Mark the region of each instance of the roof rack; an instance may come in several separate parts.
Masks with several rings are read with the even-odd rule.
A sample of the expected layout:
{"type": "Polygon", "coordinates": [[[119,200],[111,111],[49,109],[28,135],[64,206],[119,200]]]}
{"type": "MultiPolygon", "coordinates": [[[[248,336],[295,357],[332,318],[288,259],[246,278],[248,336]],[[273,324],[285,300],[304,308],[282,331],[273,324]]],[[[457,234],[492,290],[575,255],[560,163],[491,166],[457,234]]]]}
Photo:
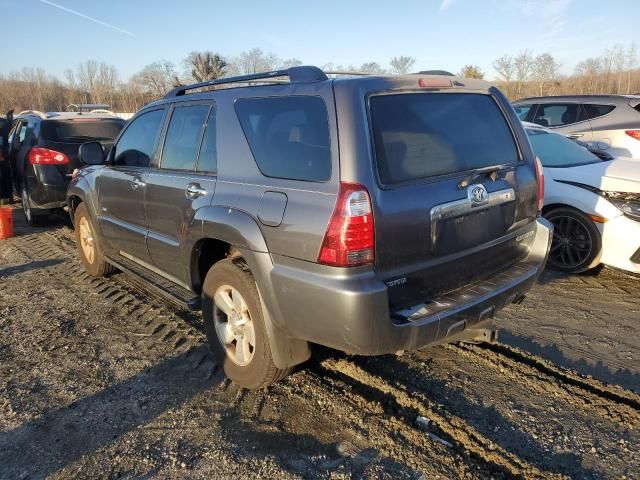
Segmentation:
{"type": "Polygon", "coordinates": [[[369,76],[376,75],[373,73],[354,71],[325,71],[327,72],[323,72],[328,75],[345,76],[369,76]]]}
{"type": "Polygon", "coordinates": [[[93,110],[99,109],[104,110],[110,110],[110,105],[106,104],[70,104],[66,107],[67,111],[76,112],[89,112],[93,110]]]}
{"type": "Polygon", "coordinates": [[[116,116],[114,112],[110,110],[106,109],[95,109],[88,112],[91,114],[103,114],[107,115],[116,116]]]}
{"type": "Polygon", "coordinates": [[[422,71],[419,71],[418,74],[425,75],[438,75],[451,76],[455,76],[454,74],[448,71],[442,70],[426,70],[422,71]]]}
{"type": "Polygon", "coordinates": [[[303,83],[323,81],[328,79],[325,73],[317,67],[313,66],[298,66],[285,69],[225,78],[213,80],[187,85],[177,86],[167,93],[163,98],[170,98],[184,95],[187,91],[218,85],[238,83],[245,83],[262,80],[263,82],[268,79],[276,79],[273,83],[280,83],[276,78],[289,76],[289,83],[303,83]]]}
{"type": "Polygon", "coordinates": [[[15,115],[15,116],[26,115],[33,115],[37,116],[42,119],[46,119],[48,118],[46,114],[40,111],[34,110],[24,110],[26,111],[22,111],[15,115]]]}

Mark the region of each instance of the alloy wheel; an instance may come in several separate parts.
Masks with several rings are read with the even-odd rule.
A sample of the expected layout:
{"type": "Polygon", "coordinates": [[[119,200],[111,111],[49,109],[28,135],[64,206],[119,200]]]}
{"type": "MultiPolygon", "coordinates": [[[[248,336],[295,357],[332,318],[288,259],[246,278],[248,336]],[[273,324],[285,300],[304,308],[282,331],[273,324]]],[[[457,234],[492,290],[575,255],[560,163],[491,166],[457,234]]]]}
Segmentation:
{"type": "Polygon", "coordinates": [[[82,216],[79,223],[80,242],[83,253],[88,263],[93,264],[95,255],[95,245],[93,235],[90,226],[86,217],[82,216]]]}
{"type": "Polygon", "coordinates": [[[214,294],[214,323],[218,339],[225,350],[229,359],[240,366],[245,366],[250,363],[255,352],[255,330],[247,304],[238,290],[228,285],[221,285],[214,294]]]}
{"type": "Polygon", "coordinates": [[[553,217],[550,219],[554,226],[554,231],[552,244],[549,256],[549,263],[553,266],[562,269],[570,269],[578,267],[586,262],[589,258],[591,254],[593,246],[593,240],[588,229],[579,219],[572,216],[566,216],[562,215],[553,217]]]}

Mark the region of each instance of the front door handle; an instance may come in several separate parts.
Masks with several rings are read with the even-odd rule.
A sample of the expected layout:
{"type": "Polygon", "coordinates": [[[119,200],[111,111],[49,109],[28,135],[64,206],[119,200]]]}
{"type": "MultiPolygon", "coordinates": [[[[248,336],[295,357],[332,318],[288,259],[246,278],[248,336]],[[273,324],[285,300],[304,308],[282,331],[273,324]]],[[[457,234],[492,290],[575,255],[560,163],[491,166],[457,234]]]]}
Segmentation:
{"type": "Polygon", "coordinates": [[[199,183],[192,183],[187,186],[185,193],[187,198],[194,199],[207,194],[207,193],[206,189],[202,188],[199,183]]]}
{"type": "Polygon", "coordinates": [[[567,137],[573,139],[577,139],[583,137],[583,134],[579,133],[571,133],[573,134],[568,134],[567,137]]]}
{"type": "Polygon", "coordinates": [[[142,179],[136,177],[132,180],[131,185],[132,190],[137,190],[147,185],[146,184],[146,183],[141,180],[142,179]]]}

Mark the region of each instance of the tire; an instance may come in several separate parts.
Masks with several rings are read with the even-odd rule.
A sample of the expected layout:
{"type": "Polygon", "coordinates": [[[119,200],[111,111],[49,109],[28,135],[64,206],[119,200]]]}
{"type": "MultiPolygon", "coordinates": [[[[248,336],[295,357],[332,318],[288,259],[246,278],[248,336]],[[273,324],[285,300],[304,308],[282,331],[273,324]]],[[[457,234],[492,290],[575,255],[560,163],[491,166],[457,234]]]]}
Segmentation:
{"type": "Polygon", "coordinates": [[[115,270],[113,266],[107,262],[91,221],[84,203],[80,203],[77,207],[74,213],[75,236],[76,242],[81,260],[85,269],[91,276],[98,277],[105,276],[115,270]]]}
{"type": "Polygon", "coordinates": [[[554,226],[554,235],[547,265],[553,269],[567,273],[582,273],[593,269],[599,266],[602,249],[602,241],[600,232],[592,220],[586,215],[580,211],[569,207],[562,207],[549,211],[544,215],[554,226]]]}
{"type": "Polygon", "coordinates": [[[30,196],[27,189],[26,185],[22,184],[21,193],[22,207],[24,215],[28,225],[33,226],[41,226],[45,224],[48,219],[48,214],[42,212],[38,209],[31,208],[30,196]]]}
{"type": "Polygon", "coordinates": [[[282,379],[289,373],[288,369],[279,369],[274,365],[260,300],[255,281],[249,269],[241,258],[227,258],[216,263],[207,273],[203,287],[202,300],[204,324],[210,348],[218,364],[222,367],[227,378],[241,386],[250,389],[258,389],[266,387],[282,379]]]}

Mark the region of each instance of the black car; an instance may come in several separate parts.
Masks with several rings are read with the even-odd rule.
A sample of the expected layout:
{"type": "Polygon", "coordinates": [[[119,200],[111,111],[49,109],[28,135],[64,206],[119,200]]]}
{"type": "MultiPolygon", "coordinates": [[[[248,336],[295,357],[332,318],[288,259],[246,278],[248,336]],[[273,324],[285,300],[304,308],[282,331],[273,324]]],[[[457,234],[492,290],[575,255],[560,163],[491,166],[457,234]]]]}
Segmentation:
{"type": "Polygon", "coordinates": [[[111,114],[25,111],[15,116],[8,138],[6,151],[11,169],[14,189],[21,197],[26,220],[31,224],[41,221],[54,209],[64,207],[66,203],[66,192],[73,170],[82,166],[78,158],[78,149],[81,144],[90,141],[99,141],[107,152],[124,125],[126,121],[111,114]]]}

